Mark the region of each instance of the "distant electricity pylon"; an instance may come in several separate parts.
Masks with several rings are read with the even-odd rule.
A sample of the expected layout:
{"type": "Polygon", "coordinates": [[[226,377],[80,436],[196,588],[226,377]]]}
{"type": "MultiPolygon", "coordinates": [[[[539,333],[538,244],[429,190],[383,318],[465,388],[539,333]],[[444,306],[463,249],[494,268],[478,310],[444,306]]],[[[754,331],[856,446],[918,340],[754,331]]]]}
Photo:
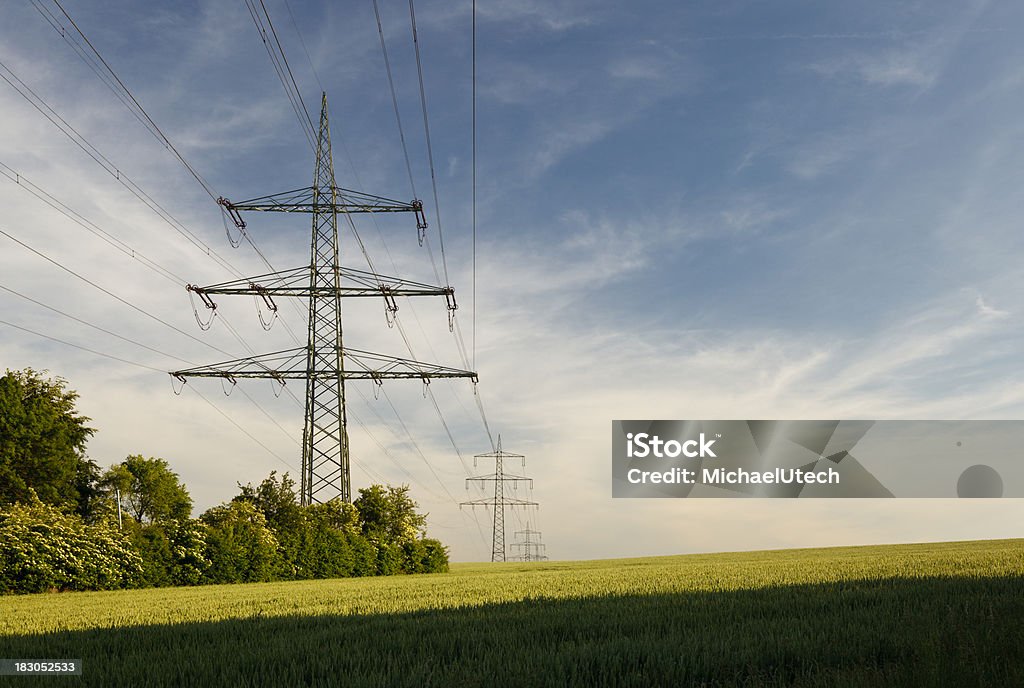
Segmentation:
{"type": "Polygon", "coordinates": [[[540,540],[541,531],[532,530],[528,524],[525,529],[514,533],[516,537],[522,536],[522,540],[512,543],[512,547],[520,549],[521,553],[513,558],[524,562],[548,560],[548,557],[542,553],[545,549],[545,545],[540,540]]]}
{"type": "Polygon", "coordinates": [[[493,497],[463,502],[459,506],[493,506],[492,554],[491,561],[506,561],[504,510],[506,506],[514,507],[537,506],[537,502],[505,496],[505,483],[517,484],[521,482],[528,482],[532,490],[532,478],[504,473],[503,459],[519,459],[523,468],[525,468],[525,456],[502,451],[501,446],[501,438],[499,434],[496,449],[493,453],[474,455],[474,467],[479,459],[495,459],[495,473],[467,478],[467,489],[470,482],[494,482],[494,493],[493,497]]]}
{"type": "Polygon", "coordinates": [[[268,378],[283,384],[289,379],[304,380],[306,392],[302,458],[301,504],[309,504],[340,496],[343,501],[351,501],[350,467],[345,396],[345,380],[370,380],[379,385],[386,379],[419,379],[428,385],[431,378],[477,378],[477,373],[342,347],[342,297],[383,297],[389,319],[397,310],[396,296],[445,296],[451,316],[456,307],[454,290],[342,267],[339,259],[338,214],[413,212],[419,234],[427,228],[421,201],[415,200],[408,203],[336,187],[333,167],[326,94],[323,94],[313,186],[234,203],[222,198],[218,200],[241,232],[246,226],[240,211],[265,211],[313,214],[309,264],[298,268],[202,287],[188,285],[188,291],[197,295],[208,309],[214,310],[213,294],[253,295],[276,315],[275,297],[296,297],[308,301],[307,346],[172,372],[183,383],[188,377],[219,377],[234,384],[238,378],[268,378]]]}

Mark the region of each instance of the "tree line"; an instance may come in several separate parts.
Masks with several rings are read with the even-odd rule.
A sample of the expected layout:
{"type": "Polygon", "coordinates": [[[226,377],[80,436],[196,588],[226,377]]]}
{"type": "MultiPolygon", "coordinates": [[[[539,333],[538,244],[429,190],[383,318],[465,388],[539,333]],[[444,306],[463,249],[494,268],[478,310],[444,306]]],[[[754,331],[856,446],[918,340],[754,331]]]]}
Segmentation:
{"type": "Polygon", "coordinates": [[[63,381],[27,368],[0,376],[0,594],[305,579],[447,571],[448,549],[438,540],[426,537],[426,520],[405,486],[370,485],[350,504],[337,499],[321,504],[300,506],[291,477],[273,472],[257,485],[239,483],[235,497],[192,519],[192,497],[165,459],[133,455],[103,471],[84,451],[95,430],[74,406],[79,396],[63,381]]]}

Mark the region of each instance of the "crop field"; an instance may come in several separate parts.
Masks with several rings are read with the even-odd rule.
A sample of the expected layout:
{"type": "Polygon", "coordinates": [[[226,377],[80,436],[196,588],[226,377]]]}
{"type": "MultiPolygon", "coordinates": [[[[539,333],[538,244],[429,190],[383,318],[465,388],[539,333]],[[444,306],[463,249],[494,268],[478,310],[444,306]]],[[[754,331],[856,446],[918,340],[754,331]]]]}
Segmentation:
{"type": "Polygon", "coordinates": [[[0,658],[82,658],[83,676],[0,678],[16,686],[78,684],[112,686],[629,686],[696,685],[761,686],[905,685],[996,686],[1024,685],[1024,539],[952,543],[775,551],[560,563],[453,565],[451,573],[399,577],[0,597],[0,658]]]}

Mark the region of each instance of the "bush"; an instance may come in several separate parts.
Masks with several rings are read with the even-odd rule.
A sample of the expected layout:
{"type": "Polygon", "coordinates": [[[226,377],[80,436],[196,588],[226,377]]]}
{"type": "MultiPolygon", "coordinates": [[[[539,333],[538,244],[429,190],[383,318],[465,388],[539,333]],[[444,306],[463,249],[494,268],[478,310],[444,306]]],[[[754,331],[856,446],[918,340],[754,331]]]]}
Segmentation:
{"type": "Polygon", "coordinates": [[[449,560],[448,549],[438,540],[430,538],[424,538],[422,541],[425,551],[420,571],[426,573],[433,573],[448,572],[449,568],[449,560]]]}
{"type": "Polygon", "coordinates": [[[172,585],[196,585],[201,583],[204,576],[211,566],[211,562],[207,557],[207,529],[202,522],[194,519],[186,519],[168,522],[164,527],[171,549],[172,558],[169,572],[172,585]]]}
{"type": "Polygon", "coordinates": [[[139,587],[159,587],[172,585],[169,570],[172,560],[171,547],[168,539],[162,528],[158,526],[143,526],[129,518],[126,522],[126,530],[130,535],[133,548],[138,552],[142,560],[142,571],[138,580],[139,587]]]}
{"type": "Polygon", "coordinates": [[[138,583],[143,570],[142,559],[123,534],[106,525],[88,526],[78,516],[66,514],[54,507],[44,504],[32,492],[29,504],[14,504],[0,511],[0,593],[30,593],[57,590],[96,590],[129,587],[138,583]]]}
{"type": "Polygon", "coordinates": [[[206,527],[201,522],[191,519],[144,526],[129,518],[126,524],[131,534],[132,545],[142,557],[143,570],[139,580],[139,587],[152,587],[194,585],[201,583],[203,576],[211,564],[207,556],[206,527]]]}
{"type": "Polygon", "coordinates": [[[376,570],[377,575],[393,575],[402,572],[403,554],[402,546],[398,544],[385,542],[378,542],[376,545],[376,561],[377,565],[376,570]]]}

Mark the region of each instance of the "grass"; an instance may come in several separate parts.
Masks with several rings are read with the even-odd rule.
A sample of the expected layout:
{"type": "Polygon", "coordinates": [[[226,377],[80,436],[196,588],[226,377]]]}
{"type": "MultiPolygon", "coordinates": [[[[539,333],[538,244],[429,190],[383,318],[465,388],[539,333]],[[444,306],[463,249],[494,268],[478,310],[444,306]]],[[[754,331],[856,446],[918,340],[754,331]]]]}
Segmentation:
{"type": "MultiPolygon", "coordinates": [[[[1024,540],[799,550],[596,561],[454,566],[450,574],[109,592],[0,597],[0,658],[82,658],[85,675],[59,681],[89,685],[158,686],[492,686],[609,686],[720,685],[727,686],[1024,685],[1024,540]]],[[[55,678],[18,677],[16,686],[49,685],[55,678]]]]}

